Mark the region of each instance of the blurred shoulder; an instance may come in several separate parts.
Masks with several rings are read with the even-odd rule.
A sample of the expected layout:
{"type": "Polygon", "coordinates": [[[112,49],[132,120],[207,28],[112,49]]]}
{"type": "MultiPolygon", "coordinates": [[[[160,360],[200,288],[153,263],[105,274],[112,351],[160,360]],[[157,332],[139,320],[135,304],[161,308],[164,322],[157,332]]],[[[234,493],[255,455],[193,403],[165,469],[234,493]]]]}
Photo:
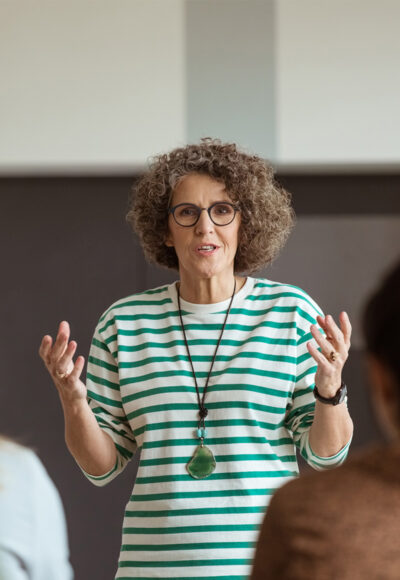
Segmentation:
{"type": "Polygon", "coordinates": [[[400,475],[397,467],[400,460],[400,449],[396,447],[382,446],[377,445],[368,450],[357,453],[350,458],[342,465],[331,470],[306,473],[289,482],[277,491],[271,503],[275,509],[291,510],[297,505],[309,506],[312,510],[318,505],[344,500],[348,503],[353,495],[358,502],[365,495],[369,495],[375,489],[382,489],[382,485],[386,484],[399,486],[400,482],[400,475]]]}
{"type": "Polygon", "coordinates": [[[256,299],[261,299],[262,296],[279,301],[286,304],[296,306],[306,311],[310,311],[314,314],[315,313],[322,315],[322,311],[315,300],[303,289],[297,286],[264,278],[255,278],[252,294],[256,297],[261,297],[256,299]]]}
{"type": "Polygon", "coordinates": [[[172,289],[175,287],[175,283],[171,284],[166,284],[124,297],[115,301],[101,316],[99,320],[99,324],[105,321],[108,321],[118,316],[141,314],[145,312],[152,311],[173,303],[171,296],[172,289]]]}
{"type": "Polygon", "coordinates": [[[38,478],[47,480],[49,477],[45,468],[35,451],[12,440],[0,438],[0,457],[1,471],[6,481],[12,476],[24,482],[29,481],[31,483],[38,478]]]}
{"type": "Polygon", "coordinates": [[[1,463],[2,465],[9,464],[29,466],[36,469],[40,461],[33,450],[13,440],[5,438],[0,438],[0,451],[1,463]]]}

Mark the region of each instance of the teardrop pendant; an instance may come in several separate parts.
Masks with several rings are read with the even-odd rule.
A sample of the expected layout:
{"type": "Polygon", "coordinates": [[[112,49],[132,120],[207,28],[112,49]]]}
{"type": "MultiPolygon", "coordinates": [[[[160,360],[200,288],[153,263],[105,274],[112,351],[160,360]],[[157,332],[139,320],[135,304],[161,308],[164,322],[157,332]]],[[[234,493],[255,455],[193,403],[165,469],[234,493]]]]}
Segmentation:
{"type": "Polygon", "coordinates": [[[214,471],[216,466],[216,462],[213,454],[211,450],[206,446],[202,444],[197,447],[195,452],[191,460],[187,463],[186,467],[188,472],[193,478],[198,479],[203,479],[209,476],[214,471]]]}

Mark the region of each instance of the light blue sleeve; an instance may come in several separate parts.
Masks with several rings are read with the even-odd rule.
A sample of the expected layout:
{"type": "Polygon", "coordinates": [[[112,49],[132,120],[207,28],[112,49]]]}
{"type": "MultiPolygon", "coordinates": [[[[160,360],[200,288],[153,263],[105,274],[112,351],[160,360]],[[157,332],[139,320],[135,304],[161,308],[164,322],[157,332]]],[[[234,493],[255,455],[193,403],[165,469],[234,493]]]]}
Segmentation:
{"type": "Polygon", "coordinates": [[[36,481],[35,498],[35,525],[37,532],[33,562],[34,573],[33,578],[39,580],[72,580],[73,574],[69,559],[68,538],[63,506],[58,491],[41,463],[35,455],[32,460],[37,462],[35,476],[36,481]]]}
{"type": "Polygon", "coordinates": [[[20,559],[18,555],[8,550],[2,546],[0,546],[0,580],[30,580],[27,569],[24,564],[20,559]]]}
{"type": "Polygon", "coordinates": [[[65,519],[61,500],[56,488],[39,459],[31,450],[12,443],[1,442],[0,449],[0,580],[72,580],[73,574],[69,560],[68,543],[65,519]]]}

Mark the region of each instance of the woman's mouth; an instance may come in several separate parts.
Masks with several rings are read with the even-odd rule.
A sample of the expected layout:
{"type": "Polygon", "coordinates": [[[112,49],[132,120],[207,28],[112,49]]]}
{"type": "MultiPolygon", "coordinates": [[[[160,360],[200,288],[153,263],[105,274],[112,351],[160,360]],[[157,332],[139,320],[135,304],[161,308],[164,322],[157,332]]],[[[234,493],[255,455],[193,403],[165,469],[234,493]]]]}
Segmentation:
{"type": "Polygon", "coordinates": [[[203,244],[196,247],[196,253],[198,253],[202,255],[209,255],[215,253],[218,249],[219,247],[213,244],[203,244]]]}

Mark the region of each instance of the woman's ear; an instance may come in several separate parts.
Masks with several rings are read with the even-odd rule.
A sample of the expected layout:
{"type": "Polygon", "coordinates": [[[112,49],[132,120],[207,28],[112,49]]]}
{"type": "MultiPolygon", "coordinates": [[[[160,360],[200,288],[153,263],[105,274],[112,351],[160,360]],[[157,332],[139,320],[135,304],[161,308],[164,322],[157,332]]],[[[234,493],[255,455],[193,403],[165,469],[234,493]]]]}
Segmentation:
{"type": "Polygon", "coordinates": [[[174,247],[174,244],[172,240],[171,235],[172,234],[168,233],[165,239],[165,242],[164,242],[167,247],[174,247]]]}

